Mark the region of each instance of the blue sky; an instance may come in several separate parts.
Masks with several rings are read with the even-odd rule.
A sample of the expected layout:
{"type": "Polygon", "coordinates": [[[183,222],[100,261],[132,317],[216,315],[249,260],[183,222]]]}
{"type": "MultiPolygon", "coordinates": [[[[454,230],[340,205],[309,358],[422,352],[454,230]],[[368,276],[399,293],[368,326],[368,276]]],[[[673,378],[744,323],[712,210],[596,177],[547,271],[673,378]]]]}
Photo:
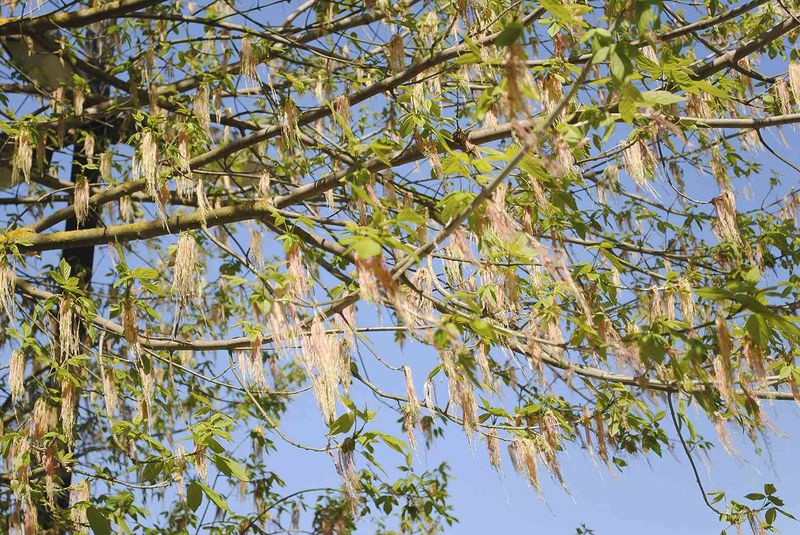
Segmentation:
{"type": "MultiPolygon", "coordinates": [[[[447,427],[444,438],[434,442],[431,451],[421,450],[414,462],[417,469],[434,468],[442,461],[450,463],[453,475],[449,486],[455,515],[461,521],[443,532],[455,534],[478,534],[496,530],[507,533],[573,534],[582,523],[599,534],[621,535],[646,533],[656,535],[719,533],[725,527],[704,504],[689,464],[678,444],[661,458],[629,459],[629,465],[622,472],[595,465],[585,452],[571,447],[560,460],[569,492],[542,475],[543,500],[516,474],[504,451],[504,473],[499,477],[489,465],[484,443],[476,441],[471,449],[460,428],[452,424],[447,427]]],[[[725,490],[729,497],[742,501],[745,494],[762,490],[765,483],[774,483],[791,513],[800,512],[800,463],[796,461],[800,439],[800,409],[792,402],[765,402],[764,409],[778,430],[769,438],[770,448],[757,456],[748,440],[736,437],[740,458],[731,457],[718,447],[714,448],[706,464],[696,457],[706,491],[725,490]]],[[[287,492],[313,486],[339,486],[341,481],[328,456],[293,450],[279,446],[270,463],[282,467],[287,479],[287,492]]],[[[305,394],[291,406],[281,428],[289,437],[315,445],[322,445],[321,419],[313,397],[305,394]]],[[[407,359],[424,360],[425,356],[414,349],[405,355],[386,343],[387,356],[394,364],[407,359]]],[[[786,520],[778,523],[784,533],[800,533],[800,524],[786,520]]],[[[717,441],[713,426],[701,424],[698,429],[708,440],[717,441]]],[[[381,459],[388,466],[401,459],[393,452],[384,449],[381,459]]],[[[370,533],[371,523],[363,521],[360,533],[370,533]]],[[[674,439],[671,425],[664,419],[664,425],[674,439]]],[[[389,425],[389,421],[378,421],[384,430],[389,425]]],[[[372,399],[370,408],[378,406],[372,399]]],[[[395,383],[395,391],[402,385],[395,383]]],[[[434,355],[430,354],[432,368],[434,355]]]]}

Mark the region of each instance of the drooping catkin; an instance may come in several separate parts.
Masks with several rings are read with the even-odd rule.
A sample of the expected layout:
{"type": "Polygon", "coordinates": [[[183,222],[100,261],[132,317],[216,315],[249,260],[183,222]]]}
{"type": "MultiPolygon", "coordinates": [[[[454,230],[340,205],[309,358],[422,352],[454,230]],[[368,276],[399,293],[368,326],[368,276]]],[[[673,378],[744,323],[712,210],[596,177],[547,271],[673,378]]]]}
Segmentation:
{"type": "Polygon", "coordinates": [[[100,176],[104,182],[108,182],[112,178],[113,162],[113,153],[110,151],[106,151],[101,154],[99,162],[99,170],[100,176]]]}
{"type": "Polygon", "coordinates": [[[5,313],[9,318],[13,317],[15,306],[16,273],[14,267],[11,263],[10,257],[0,258],[0,306],[5,313]]]}
{"type": "Polygon", "coordinates": [[[786,82],[783,78],[778,78],[773,86],[774,92],[774,98],[778,106],[780,113],[787,115],[792,113],[792,102],[786,82]]]}
{"type": "Polygon", "coordinates": [[[401,72],[405,67],[405,52],[403,39],[400,34],[394,34],[389,42],[387,46],[386,53],[390,69],[395,72],[401,72]]]}
{"type": "Polygon", "coordinates": [[[118,204],[119,212],[121,220],[126,221],[131,221],[133,217],[133,205],[130,196],[123,196],[118,200],[118,204]]]}
{"type": "Polygon", "coordinates": [[[115,371],[111,367],[106,367],[103,371],[103,382],[102,380],[104,404],[107,415],[111,418],[115,414],[118,402],[115,371]]]}
{"type": "Polygon", "coordinates": [[[789,65],[788,71],[789,79],[789,85],[791,89],[794,99],[796,105],[800,105],[800,64],[792,60],[789,65]]]}
{"type": "Polygon", "coordinates": [[[77,403],[77,389],[71,380],[65,378],[61,385],[61,421],[63,432],[67,439],[68,443],[72,443],[75,438],[73,433],[75,418],[75,411],[77,403]]]}
{"type": "Polygon", "coordinates": [[[74,113],[78,118],[83,114],[84,110],[85,96],[85,92],[83,86],[80,84],[75,84],[73,91],[73,107],[74,113]]]}
{"type": "Polygon", "coordinates": [[[325,422],[332,422],[335,418],[335,403],[337,390],[342,378],[342,361],[339,357],[338,350],[338,341],[335,336],[326,334],[321,320],[318,316],[313,319],[309,333],[303,337],[301,343],[301,361],[306,369],[312,384],[312,389],[325,422]]]}
{"type": "Polygon", "coordinates": [[[93,163],[94,156],[95,150],[95,138],[92,134],[87,134],[84,140],[84,154],[88,163],[93,163]]]}
{"type": "Polygon", "coordinates": [[[678,280],[678,288],[682,320],[690,326],[694,326],[695,320],[695,305],[690,281],[684,277],[678,280]]]}
{"type": "Polygon", "coordinates": [[[179,237],[176,249],[173,277],[172,293],[178,296],[179,300],[186,302],[193,300],[198,295],[198,287],[195,280],[195,265],[197,261],[197,246],[194,237],[189,233],[183,232],[179,237]]]}
{"type": "Polygon", "coordinates": [[[264,267],[264,261],[262,239],[262,233],[257,223],[251,226],[249,230],[250,241],[248,250],[250,260],[254,268],[258,271],[262,270],[264,267]]]}
{"type": "Polygon", "coordinates": [[[89,182],[86,177],[81,176],[76,180],[74,191],[74,204],[75,216],[80,226],[86,222],[90,212],[89,200],[90,196],[89,182]]]}
{"type": "Polygon", "coordinates": [[[87,507],[77,507],[78,504],[90,501],[90,490],[89,483],[86,479],[81,479],[73,486],[70,495],[70,519],[74,525],[84,526],[88,525],[87,507]]]}
{"type": "Polygon", "coordinates": [[[716,356],[713,360],[713,366],[715,373],[715,383],[723,399],[729,402],[734,401],[734,397],[735,389],[733,371],[731,360],[732,352],[732,343],[725,319],[722,315],[718,315],[716,321],[716,327],[718,338],[718,351],[716,356]]]}
{"type": "Polygon", "coordinates": [[[294,101],[290,98],[285,101],[283,108],[282,122],[282,131],[284,142],[288,149],[297,145],[299,137],[298,114],[298,109],[294,101]]]}
{"type": "Polygon", "coordinates": [[[206,86],[201,86],[192,99],[192,112],[200,127],[210,136],[210,116],[209,91],[206,86]]]}
{"type": "Polygon", "coordinates": [[[502,474],[502,460],[500,450],[500,443],[497,430],[491,427],[486,434],[487,450],[490,464],[495,471],[502,474]]]}
{"type": "Polygon", "coordinates": [[[59,310],[59,340],[60,354],[62,361],[66,360],[73,357],[78,354],[79,346],[78,321],[76,317],[73,303],[69,299],[62,298],[59,310]]]}
{"type": "Polygon", "coordinates": [[[158,181],[159,175],[158,152],[157,142],[152,131],[146,131],[142,133],[140,144],[140,153],[139,166],[142,177],[146,182],[148,194],[154,199],[158,199],[159,193],[158,181]]]}
{"type": "Polygon", "coordinates": [[[623,161],[625,170],[637,187],[647,189],[648,171],[646,153],[647,149],[646,145],[640,140],[636,140],[626,145],[623,151],[623,161]]]}
{"type": "Polygon", "coordinates": [[[402,365],[405,381],[406,395],[408,406],[408,411],[415,421],[418,419],[421,412],[421,406],[417,396],[413,380],[411,368],[407,365],[402,365]]]}
{"type": "Polygon", "coordinates": [[[271,196],[271,192],[270,188],[271,184],[271,176],[268,170],[264,169],[260,175],[258,187],[258,194],[260,198],[268,198],[271,196]]]}
{"type": "Polygon", "coordinates": [[[32,441],[39,441],[45,434],[56,428],[59,416],[58,411],[46,402],[44,398],[38,397],[34,403],[32,414],[29,424],[29,435],[32,441]]]}
{"type": "Polygon", "coordinates": [[[303,258],[303,250],[298,244],[292,244],[287,251],[287,273],[290,279],[288,288],[291,295],[297,298],[307,296],[310,289],[310,279],[303,258]]]}
{"type": "Polygon", "coordinates": [[[337,116],[337,123],[339,123],[339,129],[340,131],[344,129],[344,125],[349,125],[351,117],[350,101],[347,94],[342,94],[334,99],[333,106],[337,116]]]}
{"type": "Polygon", "coordinates": [[[541,493],[541,489],[538,474],[538,459],[539,451],[534,440],[529,438],[516,437],[510,446],[510,454],[515,471],[522,476],[527,478],[530,485],[535,489],[537,493],[541,493]]]}
{"type": "Polygon", "coordinates": [[[206,451],[206,447],[201,445],[197,445],[192,456],[192,462],[199,478],[203,481],[208,481],[208,465],[206,451]]]}
{"type": "Polygon", "coordinates": [[[121,315],[123,328],[123,335],[130,346],[135,346],[138,342],[138,331],[135,306],[135,302],[132,296],[128,296],[123,299],[122,306],[122,311],[121,315]]]}
{"type": "Polygon", "coordinates": [[[496,382],[491,370],[489,359],[489,346],[483,343],[479,343],[476,348],[475,355],[476,363],[481,373],[481,380],[483,384],[493,390],[496,388],[496,382]]]}
{"type": "Polygon", "coordinates": [[[15,404],[24,391],[24,380],[25,362],[24,353],[20,350],[16,350],[11,353],[9,364],[9,388],[12,400],[15,404]]]}
{"type": "Polygon", "coordinates": [[[21,175],[28,184],[29,184],[33,159],[33,145],[30,132],[26,129],[21,129],[17,135],[15,141],[15,149],[12,161],[12,184],[18,183],[21,175]]]}
{"type": "Polygon", "coordinates": [[[178,195],[185,199],[188,198],[187,192],[181,190],[180,185],[180,181],[187,182],[191,179],[191,150],[189,133],[183,129],[178,135],[176,140],[178,151],[178,166],[180,171],[178,175],[179,184],[178,195]]]}
{"type": "Polygon", "coordinates": [[[258,63],[250,36],[245,36],[241,39],[240,50],[240,70],[243,75],[255,81],[259,80],[257,69],[258,63]]]}
{"type": "Polygon", "coordinates": [[[211,209],[206,194],[204,181],[200,178],[197,178],[195,186],[195,194],[197,205],[198,213],[200,217],[202,226],[205,228],[207,225],[207,216],[211,209]]]}
{"type": "Polygon", "coordinates": [[[716,197],[712,199],[712,203],[716,211],[716,218],[712,228],[717,236],[722,240],[730,242],[737,245],[741,244],[741,238],[739,232],[736,218],[737,214],[735,198],[731,190],[725,189],[716,197]]]}
{"type": "Polygon", "coordinates": [[[42,463],[45,471],[45,492],[48,503],[53,508],[55,504],[55,475],[58,465],[58,461],[56,455],[56,450],[54,446],[50,445],[45,450],[42,463]]]}
{"type": "Polygon", "coordinates": [[[608,463],[609,459],[608,454],[606,430],[602,412],[598,410],[594,414],[595,431],[599,457],[605,462],[608,463]]]}

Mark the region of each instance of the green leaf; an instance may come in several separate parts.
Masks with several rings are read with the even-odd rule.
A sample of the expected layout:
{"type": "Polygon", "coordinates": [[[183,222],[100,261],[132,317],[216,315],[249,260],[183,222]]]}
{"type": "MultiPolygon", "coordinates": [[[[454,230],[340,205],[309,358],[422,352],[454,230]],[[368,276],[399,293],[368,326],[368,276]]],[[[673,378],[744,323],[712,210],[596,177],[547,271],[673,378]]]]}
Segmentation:
{"type": "Polygon", "coordinates": [[[187,503],[192,511],[197,511],[202,502],[202,490],[200,486],[197,482],[192,482],[187,489],[187,503]]]}
{"type": "Polygon", "coordinates": [[[649,91],[642,93],[642,98],[647,104],[654,105],[669,105],[686,100],[682,96],[671,93],[667,91],[659,90],[652,91],[649,91]]]}
{"type": "Polygon", "coordinates": [[[206,495],[218,508],[226,511],[231,513],[231,510],[225,499],[221,495],[217,493],[206,485],[198,482],[197,483],[206,495]]]}
{"type": "Polygon", "coordinates": [[[766,495],[759,493],[750,493],[745,496],[746,499],[753,501],[759,501],[764,499],[766,495]]]}
{"type": "Polygon", "coordinates": [[[246,467],[237,461],[218,455],[215,458],[215,464],[221,472],[230,477],[233,477],[241,481],[249,481],[249,476],[246,467]]]}
{"type": "Polygon", "coordinates": [[[768,509],[765,515],[765,519],[767,523],[767,524],[772,525],[774,522],[776,518],[777,514],[777,509],[775,508],[772,508],[768,509]]]}
{"type": "Polygon", "coordinates": [[[347,433],[352,427],[355,422],[355,414],[352,412],[348,412],[343,414],[331,423],[329,427],[329,436],[347,433]]]}
{"type": "Polygon", "coordinates": [[[703,287],[695,290],[695,294],[699,297],[714,300],[731,299],[733,295],[729,291],[724,289],[711,287],[703,287]]]}
{"type": "Polygon", "coordinates": [[[515,20],[506,25],[497,38],[496,43],[499,46],[509,46],[515,42],[519,38],[523,31],[523,26],[521,22],[515,20]]]}
{"type": "Polygon", "coordinates": [[[360,258],[364,259],[380,255],[382,250],[380,244],[376,241],[368,237],[360,236],[355,236],[352,241],[352,247],[360,258]]]}
{"type": "Polygon", "coordinates": [[[110,522],[103,511],[100,510],[93,506],[90,506],[86,512],[88,521],[93,533],[96,535],[110,535],[111,531],[111,526],[110,522]]]}

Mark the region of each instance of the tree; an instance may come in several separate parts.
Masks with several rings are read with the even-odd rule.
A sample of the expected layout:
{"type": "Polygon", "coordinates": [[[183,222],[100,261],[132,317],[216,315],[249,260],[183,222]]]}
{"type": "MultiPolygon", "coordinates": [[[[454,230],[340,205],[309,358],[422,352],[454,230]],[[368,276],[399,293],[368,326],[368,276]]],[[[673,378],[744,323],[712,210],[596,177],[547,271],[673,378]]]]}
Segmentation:
{"type": "MultiPolygon", "coordinates": [[[[767,431],[761,401],[800,402],[797,180],[781,180],[781,170],[800,171],[764,134],[800,121],[800,65],[796,48],[800,11],[797,1],[538,0],[305,2],[116,0],[109,2],[6,3],[1,21],[3,230],[0,237],[0,301],[3,317],[0,506],[4,532],[281,532],[299,528],[342,535],[363,524],[382,532],[432,533],[455,521],[447,465],[420,472],[413,453],[462,429],[476,446],[485,444],[492,467],[509,464],[541,494],[543,473],[562,483],[563,454],[581,452],[622,473],[629,459],[659,456],[669,447],[693,460],[716,442],[731,450],[731,432],[758,442],[767,431]],[[292,448],[332,459],[342,485],[287,491],[292,474],[269,461],[276,451],[292,448]],[[293,404],[312,395],[321,414],[313,445],[298,441],[283,430],[293,404]],[[701,437],[697,423],[713,423],[717,437],[701,437]],[[741,195],[750,180],[754,202],[741,195]]],[[[724,525],[750,524],[757,533],[789,515],[771,483],[738,501],[705,489],[695,468],[700,496],[724,525]]]]}

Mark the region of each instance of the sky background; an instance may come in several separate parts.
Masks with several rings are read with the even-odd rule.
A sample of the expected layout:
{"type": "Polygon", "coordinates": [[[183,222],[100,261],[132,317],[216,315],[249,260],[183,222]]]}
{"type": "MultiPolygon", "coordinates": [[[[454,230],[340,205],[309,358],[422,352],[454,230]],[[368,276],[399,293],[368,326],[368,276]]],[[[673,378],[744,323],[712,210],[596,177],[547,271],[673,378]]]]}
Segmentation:
{"type": "MultiPolygon", "coordinates": [[[[582,524],[598,535],[650,534],[659,535],[719,533],[724,527],[703,502],[688,461],[677,443],[660,458],[652,455],[645,460],[626,457],[630,465],[621,472],[595,464],[581,449],[569,448],[560,460],[568,493],[542,473],[542,500],[513,469],[504,449],[504,473],[500,476],[490,468],[484,443],[476,439],[471,447],[460,428],[450,423],[443,438],[434,441],[431,451],[421,449],[413,464],[420,471],[436,468],[443,460],[450,463],[452,478],[448,487],[458,524],[442,529],[446,534],[521,533],[573,534],[582,524]]],[[[744,494],[760,491],[765,483],[774,483],[789,512],[800,514],[800,409],[792,402],[763,402],[763,408],[776,427],[767,447],[758,456],[750,443],[735,435],[741,457],[732,457],[715,447],[706,463],[696,456],[705,490],[725,490],[729,498],[744,500],[744,494]]],[[[342,485],[329,456],[297,450],[280,443],[267,462],[288,482],[283,494],[312,487],[342,485]]],[[[296,398],[282,421],[282,430],[294,440],[313,445],[324,445],[325,431],[314,397],[308,392],[296,398]]],[[[770,195],[773,200],[798,182],[797,173],[764,151],[744,156],[754,157],[764,164],[764,172],[745,181],[734,183],[740,210],[759,206],[766,191],[766,182],[771,170],[778,170],[784,176],[784,186],[770,195]]],[[[402,351],[387,334],[372,337],[378,352],[394,365],[411,364],[420,394],[426,373],[437,364],[437,357],[432,350],[410,342],[402,351]]],[[[718,193],[712,177],[686,174],[688,195],[709,200],[718,193]]],[[[795,159],[800,138],[792,129],[784,129],[785,143],[774,135],[774,129],[764,135],[786,158],[795,159]]],[[[373,381],[391,393],[403,393],[402,375],[381,372],[370,366],[373,381]]],[[[393,413],[383,410],[373,427],[401,434],[393,413]]],[[[709,440],[716,441],[716,431],[698,413],[698,430],[709,440]]],[[[373,397],[365,397],[364,388],[354,388],[355,401],[362,406],[367,401],[372,409],[380,406],[373,397]]],[[[800,533],[800,523],[779,518],[778,525],[787,534],[800,533]]],[[[383,448],[379,457],[389,466],[403,463],[396,453],[383,448]]],[[[360,326],[376,325],[375,315],[367,309],[360,311],[360,326]]],[[[97,249],[100,274],[108,267],[105,248],[97,249]]],[[[676,196],[661,183],[657,189],[669,200],[676,196]]],[[[369,533],[374,525],[365,519],[359,533],[369,533]]],[[[661,423],[674,439],[674,432],[667,416],[661,423]]],[[[764,71],[779,72],[777,66],[768,65],[764,71]]],[[[155,515],[158,504],[148,504],[155,515]]],[[[439,385],[439,396],[446,391],[439,385]]],[[[224,364],[226,355],[219,355],[224,364]]]]}

